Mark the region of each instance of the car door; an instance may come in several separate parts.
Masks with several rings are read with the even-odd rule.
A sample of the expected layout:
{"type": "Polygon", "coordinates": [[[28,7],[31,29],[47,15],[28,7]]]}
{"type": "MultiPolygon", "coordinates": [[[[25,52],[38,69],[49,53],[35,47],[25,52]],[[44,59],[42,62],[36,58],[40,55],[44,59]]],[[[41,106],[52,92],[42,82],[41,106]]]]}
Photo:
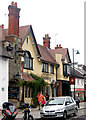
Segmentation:
{"type": "Polygon", "coordinates": [[[73,110],[72,105],[69,98],[66,98],[66,103],[65,103],[67,111],[67,113],[68,115],[72,113],[72,108],[73,110]]]}

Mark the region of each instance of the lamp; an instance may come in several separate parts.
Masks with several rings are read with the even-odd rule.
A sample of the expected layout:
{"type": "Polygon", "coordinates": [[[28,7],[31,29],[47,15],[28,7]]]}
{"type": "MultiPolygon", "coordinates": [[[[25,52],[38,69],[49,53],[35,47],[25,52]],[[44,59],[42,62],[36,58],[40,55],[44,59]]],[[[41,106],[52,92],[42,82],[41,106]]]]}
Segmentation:
{"type": "Polygon", "coordinates": [[[74,100],[75,98],[75,74],[74,61],[74,52],[76,52],[76,54],[80,54],[79,51],[80,50],[74,50],[74,48],[72,49],[73,51],[73,71],[74,83],[74,100]]]}
{"type": "Polygon", "coordinates": [[[21,59],[21,62],[24,62],[24,57],[22,55],[21,59]]]}

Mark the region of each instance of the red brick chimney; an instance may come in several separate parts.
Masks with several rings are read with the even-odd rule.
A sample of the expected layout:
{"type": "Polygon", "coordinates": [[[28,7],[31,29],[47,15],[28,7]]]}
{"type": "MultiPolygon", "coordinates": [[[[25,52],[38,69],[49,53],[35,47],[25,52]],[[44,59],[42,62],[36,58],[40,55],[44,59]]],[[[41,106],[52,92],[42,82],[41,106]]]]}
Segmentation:
{"type": "Polygon", "coordinates": [[[50,50],[50,39],[51,39],[48,34],[45,34],[45,37],[43,37],[43,46],[45,46],[49,48],[50,50]]]}
{"type": "Polygon", "coordinates": [[[62,48],[60,43],[59,45],[57,44],[58,45],[54,48],[57,49],[62,48]]]}
{"type": "Polygon", "coordinates": [[[9,12],[9,16],[8,14],[9,18],[8,31],[9,36],[10,35],[12,34],[18,36],[19,36],[19,19],[20,15],[19,17],[20,8],[17,8],[17,4],[15,1],[15,4],[12,0],[11,5],[10,4],[8,8],[9,12]]]}

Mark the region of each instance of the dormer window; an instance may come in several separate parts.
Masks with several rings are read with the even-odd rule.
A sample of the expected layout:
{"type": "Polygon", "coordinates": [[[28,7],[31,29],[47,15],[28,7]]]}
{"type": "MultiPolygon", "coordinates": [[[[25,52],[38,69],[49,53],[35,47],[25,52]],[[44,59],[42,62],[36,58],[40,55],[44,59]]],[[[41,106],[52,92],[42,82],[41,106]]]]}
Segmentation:
{"type": "Polygon", "coordinates": [[[71,74],[70,71],[70,65],[66,63],[63,63],[63,72],[64,76],[69,76],[71,74]]]}
{"type": "Polygon", "coordinates": [[[33,57],[32,59],[31,55],[29,51],[25,53],[24,58],[24,69],[31,69],[32,71],[33,67],[33,57]]]}

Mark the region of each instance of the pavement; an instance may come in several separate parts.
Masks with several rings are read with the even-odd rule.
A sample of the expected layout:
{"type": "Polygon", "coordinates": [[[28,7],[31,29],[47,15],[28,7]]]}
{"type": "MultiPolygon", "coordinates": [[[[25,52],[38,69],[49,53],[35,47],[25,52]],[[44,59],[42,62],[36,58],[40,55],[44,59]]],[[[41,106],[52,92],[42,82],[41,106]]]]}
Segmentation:
{"type": "MultiPolygon", "coordinates": [[[[32,108],[32,112],[29,114],[33,115],[33,118],[38,119],[40,118],[40,110],[38,110],[38,106],[37,108],[32,108]]],[[[23,118],[24,112],[23,114],[23,110],[18,109],[18,114],[16,118],[23,118]]],[[[85,109],[86,109],[86,102],[81,102],[80,104],[80,108],[78,108],[78,110],[85,109]]],[[[3,117],[1,113],[1,110],[0,113],[0,120],[1,120],[2,116],[3,117]]]]}

